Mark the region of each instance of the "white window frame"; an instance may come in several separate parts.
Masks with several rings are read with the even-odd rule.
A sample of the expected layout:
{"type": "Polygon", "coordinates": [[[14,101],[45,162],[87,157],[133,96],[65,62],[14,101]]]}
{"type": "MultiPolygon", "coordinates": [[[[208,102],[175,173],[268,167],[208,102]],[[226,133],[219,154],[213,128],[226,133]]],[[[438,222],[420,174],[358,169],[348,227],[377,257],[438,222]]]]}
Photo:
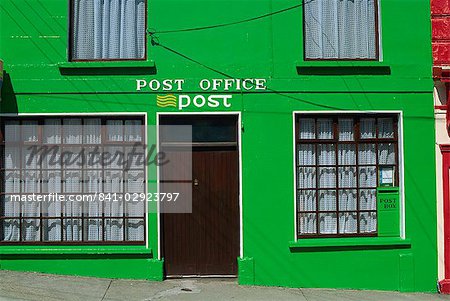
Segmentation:
{"type": "MultiPolygon", "coordinates": [[[[292,111],[292,135],[293,155],[291,165],[293,168],[293,197],[294,209],[293,213],[294,225],[294,241],[305,239],[304,237],[298,237],[297,203],[297,178],[296,155],[297,157],[296,148],[296,117],[300,115],[307,117],[311,115],[341,115],[350,114],[362,116],[373,114],[398,114],[398,150],[399,182],[399,191],[400,198],[399,202],[400,212],[400,238],[405,239],[405,207],[404,202],[405,198],[404,191],[404,167],[403,124],[403,111],[397,110],[377,110],[373,111],[292,111]]],[[[345,237],[340,238],[335,236],[336,239],[345,239],[345,237]]],[[[327,239],[326,237],[321,239],[327,239]]],[[[356,239],[360,237],[355,237],[356,239]]]]}
{"type": "MultiPolygon", "coordinates": [[[[97,112],[93,113],[89,112],[79,113],[19,113],[0,113],[0,117],[37,117],[41,118],[50,117],[60,116],[65,117],[84,117],[109,116],[116,117],[114,116],[127,117],[125,116],[142,117],[144,120],[144,144],[147,145],[148,139],[148,127],[147,112],[141,111],[143,112],[97,112]]],[[[145,212],[144,238],[145,248],[149,250],[149,221],[148,202],[145,202],[145,212]]],[[[146,196],[148,193],[148,166],[145,166],[144,176],[144,180],[146,184],[144,186],[146,196]]],[[[101,244],[96,245],[91,244],[90,246],[97,246],[100,248],[109,248],[109,245],[101,244]]],[[[81,248],[87,246],[87,244],[81,244],[83,243],[74,245],[77,248],[81,248]]],[[[53,247],[57,248],[63,245],[52,245],[53,247]]],[[[124,245],[127,246],[126,242],[124,245]]]]}

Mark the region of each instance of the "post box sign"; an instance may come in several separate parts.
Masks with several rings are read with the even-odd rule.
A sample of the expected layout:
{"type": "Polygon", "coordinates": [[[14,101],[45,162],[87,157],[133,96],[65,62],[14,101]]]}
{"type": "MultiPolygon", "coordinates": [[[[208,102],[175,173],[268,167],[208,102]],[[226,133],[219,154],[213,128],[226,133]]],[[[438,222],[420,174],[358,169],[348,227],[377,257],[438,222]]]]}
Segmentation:
{"type": "Polygon", "coordinates": [[[136,79],[136,91],[144,91],[161,92],[155,96],[156,105],[161,108],[173,107],[181,111],[187,108],[207,109],[212,108],[232,108],[233,94],[227,94],[231,92],[250,91],[257,91],[266,90],[266,79],[258,79],[254,78],[242,79],[236,79],[228,78],[226,79],[203,79],[198,82],[198,88],[205,93],[199,94],[183,94],[183,87],[185,83],[185,79],[168,79],[160,80],[154,79],[150,80],[140,79],[136,79]]]}
{"type": "Polygon", "coordinates": [[[400,206],[399,187],[377,187],[377,202],[378,232],[378,236],[383,237],[399,237],[400,233],[400,206]]]}
{"type": "Polygon", "coordinates": [[[382,211],[394,211],[398,209],[398,200],[395,198],[387,198],[383,199],[379,199],[379,210],[382,211]]]}

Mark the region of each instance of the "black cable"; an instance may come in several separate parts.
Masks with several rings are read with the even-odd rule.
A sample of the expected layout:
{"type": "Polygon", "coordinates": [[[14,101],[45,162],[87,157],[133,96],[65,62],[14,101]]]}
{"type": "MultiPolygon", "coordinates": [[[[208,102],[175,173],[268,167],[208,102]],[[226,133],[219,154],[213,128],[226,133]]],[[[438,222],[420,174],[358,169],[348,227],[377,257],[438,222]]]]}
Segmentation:
{"type": "MultiPolygon", "coordinates": [[[[161,47],[166,50],[185,59],[197,64],[205,68],[221,75],[228,78],[237,78],[233,76],[226,73],[204,64],[186,55],[181,53],[178,51],[166,46],[161,44],[158,40],[152,37],[152,45],[161,47]]],[[[288,98],[308,104],[321,107],[323,108],[339,110],[346,110],[343,108],[341,108],[330,106],[318,104],[310,101],[298,98],[291,95],[285,94],[283,93],[270,88],[266,87],[266,90],[288,98]]],[[[243,81],[245,79],[239,78],[243,81]]]]}
{"type": "Polygon", "coordinates": [[[300,7],[311,2],[315,1],[317,0],[308,0],[296,5],[283,9],[277,11],[254,17],[238,21],[237,21],[226,23],[217,24],[208,26],[189,28],[183,29],[168,30],[160,31],[148,31],[149,35],[160,34],[170,33],[185,32],[198,31],[211,29],[230,26],[240,24],[257,20],[261,19],[286,12],[300,7]]]}
{"type": "Polygon", "coordinates": [[[183,54],[173,49],[152,40],[152,45],[157,46],[159,46],[167,50],[168,51],[173,53],[184,58],[197,64],[203,67],[212,71],[228,78],[235,78],[221,71],[208,66],[202,63],[183,54]]]}

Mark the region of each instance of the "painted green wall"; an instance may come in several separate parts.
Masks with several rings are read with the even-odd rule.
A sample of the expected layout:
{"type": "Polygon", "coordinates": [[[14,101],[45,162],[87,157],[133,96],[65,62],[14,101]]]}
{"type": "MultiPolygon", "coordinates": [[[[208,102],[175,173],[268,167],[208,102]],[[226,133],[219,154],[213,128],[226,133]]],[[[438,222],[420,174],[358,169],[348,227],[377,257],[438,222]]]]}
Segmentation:
{"type": "MultiPolygon", "coordinates": [[[[381,20],[382,62],[303,62],[302,19],[301,8],[257,21],[210,30],[159,35],[159,42],[203,63],[238,78],[267,78],[270,90],[284,91],[283,95],[271,92],[234,94],[230,110],[242,113],[243,221],[244,259],[239,261],[239,282],[243,284],[419,291],[436,291],[437,272],[434,137],[431,65],[430,10],[428,1],[381,0],[381,20]],[[364,247],[353,246],[359,239],[347,240],[349,246],[336,247],[333,240],[319,242],[320,247],[290,248],[290,242],[294,240],[294,204],[292,111],[395,110],[403,113],[404,179],[406,238],[410,239],[411,245],[384,244],[364,247]]],[[[0,59],[4,60],[6,73],[0,106],[0,113],[27,113],[146,112],[148,124],[155,124],[157,112],[178,110],[156,108],[155,94],[147,90],[135,92],[135,79],[181,78],[186,79],[185,92],[200,92],[195,84],[202,78],[221,78],[217,74],[159,47],[148,45],[149,62],[133,63],[113,63],[108,75],[101,75],[105,68],[77,68],[77,64],[67,64],[67,23],[68,1],[52,0],[1,0],[0,5],[0,59]]],[[[158,261],[157,214],[149,214],[148,249],[143,251],[144,255],[125,250],[119,258],[109,249],[98,247],[100,254],[92,254],[84,248],[78,248],[71,254],[53,255],[42,249],[0,247],[0,268],[95,276],[158,279],[162,279],[162,263],[158,261]]],[[[299,0],[258,1],[242,0],[195,1],[149,0],[148,27],[158,31],[201,26],[244,19],[298,4],[299,0]]],[[[154,141],[154,133],[149,133],[149,142],[154,141]]],[[[155,178],[155,171],[150,169],[150,177],[155,178]]]]}

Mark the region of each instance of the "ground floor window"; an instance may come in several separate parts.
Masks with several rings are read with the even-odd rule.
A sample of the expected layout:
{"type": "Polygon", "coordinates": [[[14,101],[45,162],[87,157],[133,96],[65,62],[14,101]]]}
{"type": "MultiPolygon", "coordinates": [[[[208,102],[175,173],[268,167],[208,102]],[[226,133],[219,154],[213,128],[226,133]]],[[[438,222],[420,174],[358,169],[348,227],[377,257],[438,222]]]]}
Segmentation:
{"type": "Polygon", "coordinates": [[[143,244],[145,240],[145,204],[143,200],[135,201],[133,195],[145,193],[145,164],[137,164],[136,160],[127,161],[131,154],[143,154],[145,150],[144,140],[144,119],[140,117],[121,116],[93,117],[66,117],[18,118],[2,117],[0,123],[0,244],[10,243],[29,244],[41,243],[110,244],[143,244]]]}
{"type": "Polygon", "coordinates": [[[387,169],[392,177],[393,185],[398,186],[398,115],[347,115],[343,114],[335,115],[311,115],[297,114],[296,119],[296,163],[297,237],[308,237],[377,236],[377,218],[376,189],[379,184],[379,173],[387,169]]]}

